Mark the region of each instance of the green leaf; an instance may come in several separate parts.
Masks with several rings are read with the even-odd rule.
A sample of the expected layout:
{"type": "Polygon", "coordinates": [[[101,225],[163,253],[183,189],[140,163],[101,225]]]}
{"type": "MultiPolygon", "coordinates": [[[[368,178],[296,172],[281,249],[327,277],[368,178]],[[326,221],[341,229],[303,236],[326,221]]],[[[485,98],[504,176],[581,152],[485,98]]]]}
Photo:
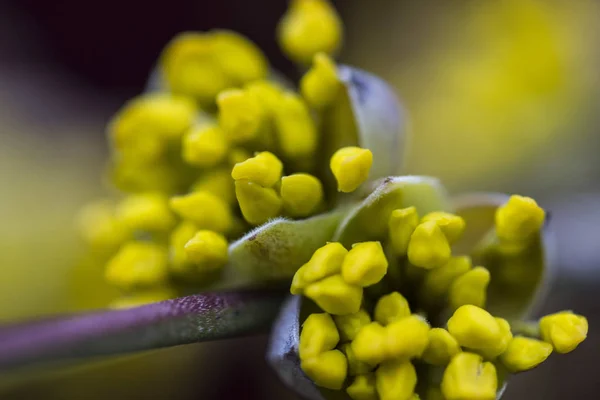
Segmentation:
{"type": "Polygon", "coordinates": [[[239,285],[281,279],[290,279],[300,266],[307,262],[315,251],[331,239],[336,228],[343,215],[343,211],[334,211],[302,220],[290,220],[279,218],[265,224],[248,233],[243,237],[229,246],[229,261],[225,269],[225,281],[229,285],[239,285]]]}
{"type": "Polygon", "coordinates": [[[402,177],[389,177],[374,183],[375,190],[359,204],[348,213],[338,227],[333,239],[348,247],[357,242],[377,240],[383,240],[387,232],[387,226],[390,215],[394,209],[415,206],[420,215],[433,211],[450,211],[450,206],[446,192],[437,179],[428,177],[416,176],[404,176],[402,177]]]}

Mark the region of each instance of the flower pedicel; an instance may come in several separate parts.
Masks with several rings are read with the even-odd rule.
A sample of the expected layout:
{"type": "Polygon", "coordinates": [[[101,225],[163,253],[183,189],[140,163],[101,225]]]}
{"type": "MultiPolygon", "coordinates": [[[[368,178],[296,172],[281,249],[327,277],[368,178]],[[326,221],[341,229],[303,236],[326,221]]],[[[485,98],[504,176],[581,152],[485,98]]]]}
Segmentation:
{"type": "Polygon", "coordinates": [[[187,292],[285,279],[291,282],[291,293],[302,297],[299,342],[294,344],[302,371],[326,396],[345,396],[355,400],[401,400],[431,398],[486,400],[496,398],[508,374],[534,369],[553,352],[568,353],[587,337],[587,319],[566,311],[544,317],[524,331],[521,320],[544,275],[544,210],[528,197],[513,196],[494,207],[488,228],[476,234],[481,220],[452,208],[437,180],[423,177],[397,177],[402,156],[403,135],[397,101],[383,82],[368,74],[333,62],[343,37],[341,20],[326,0],[293,0],[278,29],[279,42],[287,56],[307,69],[296,90],[271,75],[266,58],[252,42],[233,32],[183,33],[171,41],[161,56],[150,91],[128,102],[110,123],[111,175],[116,186],[127,194],[114,204],[102,200],[82,212],[81,227],[93,258],[106,266],[106,280],[121,289],[125,296],[115,307],[161,300],[187,292]]]}

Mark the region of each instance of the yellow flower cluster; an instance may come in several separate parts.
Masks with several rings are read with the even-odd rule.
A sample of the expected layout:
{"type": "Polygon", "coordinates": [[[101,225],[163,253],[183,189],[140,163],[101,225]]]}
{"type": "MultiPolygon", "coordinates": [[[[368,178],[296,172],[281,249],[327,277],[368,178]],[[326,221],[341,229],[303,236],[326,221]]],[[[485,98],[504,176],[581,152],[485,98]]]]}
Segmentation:
{"type": "Polygon", "coordinates": [[[110,168],[114,184],[125,193],[119,200],[93,203],[83,211],[79,220],[82,234],[97,262],[106,266],[106,280],[126,293],[150,300],[161,300],[152,293],[171,295],[180,284],[203,284],[218,279],[221,269],[228,263],[228,244],[250,229],[277,217],[305,218],[331,208],[332,200],[322,182],[337,181],[340,191],[351,192],[367,180],[373,156],[369,150],[350,146],[330,154],[323,153],[322,113],[342,95],[342,88],[332,56],[341,44],[343,28],[333,7],[325,0],[293,1],[279,26],[278,37],[283,50],[293,60],[312,65],[301,80],[298,91],[272,77],[266,58],[253,42],[229,31],[189,32],[178,35],[164,49],[157,66],[157,87],[126,103],[108,125],[108,135],[111,147],[110,168]],[[331,171],[319,160],[331,157],[331,171]]]}
{"type": "MultiPolygon", "coordinates": [[[[513,373],[529,370],[543,362],[552,352],[565,353],[573,350],[587,337],[587,319],[571,312],[563,312],[543,317],[534,330],[534,337],[526,337],[517,329],[514,334],[510,323],[506,319],[494,316],[485,310],[488,285],[493,277],[485,267],[473,267],[470,256],[452,256],[452,244],[460,240],[465,228],[465,221],[459,216],[444,212],[432,212],[420,218],[415,207],[394,210],[389,216],[388,235],[384,241],[355,243],[349,251],[339,243],[329,243],[315,252],[313,256],[295,275],[291,287],[292,294],[303,295],[323,311],[310,314],[301,327],[299,354],[303,371],[318,385],[327,389],[344,390],[353,400],[405,400],[437,394],[448,400],[495,400],[505,371],[513,373]],[[442,369],[441,380],[430,379],[435,375],[423,373],[420,390],[416,390],[422,365],[442,369]]],[[[545,213],[531,198],[513,196],[495,212],[495,235],[499,247],[510,254],[528,249],[539,235],[544,222],[545,213]]]]}

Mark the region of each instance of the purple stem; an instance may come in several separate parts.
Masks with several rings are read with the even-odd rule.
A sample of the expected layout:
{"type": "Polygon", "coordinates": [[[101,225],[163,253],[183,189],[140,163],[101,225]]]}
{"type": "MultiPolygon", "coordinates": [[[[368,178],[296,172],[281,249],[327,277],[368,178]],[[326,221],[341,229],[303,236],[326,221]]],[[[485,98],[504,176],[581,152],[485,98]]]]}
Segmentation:
{"type": "Polygon", "coordinates": [[[10,325],[0,326],[0,371],[42,362],[68,360],[105,355],[111,355],[245,335],[265,331],[273,323],[285,293],[271,290],[254,290],[226,293],[204,293],[123,310],[112,310],[60,316],[10,325]]]}

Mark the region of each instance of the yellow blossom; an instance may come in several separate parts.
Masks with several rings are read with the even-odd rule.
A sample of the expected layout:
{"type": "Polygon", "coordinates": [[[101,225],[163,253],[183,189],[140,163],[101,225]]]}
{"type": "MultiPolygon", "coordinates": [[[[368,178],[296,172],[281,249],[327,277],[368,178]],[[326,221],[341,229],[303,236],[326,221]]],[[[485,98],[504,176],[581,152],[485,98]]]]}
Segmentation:
{"type": "Polygon", "coordinates": [[[355,190],[363,183],[367,180],[373,160],[373,155],[370,150],[357,147],[345,147],[336,151],[331,158],[330,163],[330,167],[338,185],[338,191],[347,193],[355,190]]]}
{"type": "Polygon", "coordinates": [[[564,311],[554,314],[548,315],[542,318],[539,323],[542,339],[551,344],[557,353],[568,353],[572,351],[582,342],[586,339],[588,330],[588,322],[586,318],[568,311],[564,311]]]}

